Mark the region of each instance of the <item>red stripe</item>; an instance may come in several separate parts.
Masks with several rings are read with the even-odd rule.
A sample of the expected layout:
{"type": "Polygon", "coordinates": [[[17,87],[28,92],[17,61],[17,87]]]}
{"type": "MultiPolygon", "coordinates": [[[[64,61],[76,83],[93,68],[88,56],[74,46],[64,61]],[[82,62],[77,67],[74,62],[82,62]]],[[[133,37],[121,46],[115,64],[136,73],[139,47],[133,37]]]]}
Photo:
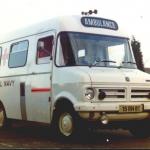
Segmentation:
{"type": "Polygon", "coordinates": [[[32,88],[31,91],[34,92],[47,92],[51,91],[51,88],[32,88]]]}

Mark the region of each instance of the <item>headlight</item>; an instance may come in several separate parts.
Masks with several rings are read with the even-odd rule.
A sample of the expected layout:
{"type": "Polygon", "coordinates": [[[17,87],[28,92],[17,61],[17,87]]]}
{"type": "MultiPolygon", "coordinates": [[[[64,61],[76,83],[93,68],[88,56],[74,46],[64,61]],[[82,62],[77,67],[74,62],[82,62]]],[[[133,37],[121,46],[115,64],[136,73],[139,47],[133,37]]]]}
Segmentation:
{"type": "Polygon", "coordinates": [[[87,90],[86,88],[85,97],[89,100],[90,100],[94,98],[94,90],[92,88],[88,88],[87,90]]]}

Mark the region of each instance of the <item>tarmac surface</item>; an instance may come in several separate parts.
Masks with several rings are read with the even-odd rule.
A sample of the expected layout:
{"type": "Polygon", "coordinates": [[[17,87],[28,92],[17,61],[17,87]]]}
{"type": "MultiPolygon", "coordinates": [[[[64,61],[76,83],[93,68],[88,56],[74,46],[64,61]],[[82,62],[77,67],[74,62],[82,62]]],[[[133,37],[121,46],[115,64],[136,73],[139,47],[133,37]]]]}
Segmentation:
{"type": "Polygon", "coordinates": [[[131,149],[150,149],[150,138],[145,138],[141,139],[133,137],[128,130],[124,130],[120,129],[116,130],[102,130],[91,132],[85,135],[83,135],[69,141],[63,141],[59,139],[55,139],[50,133],[50,131],[48,127],[27,125],[14,125],[10,128],[0,130],[0,148],[3,149],[16,149],[20,148],[27,149],[80,149],[128,149],[126,148],[131,149]]]}

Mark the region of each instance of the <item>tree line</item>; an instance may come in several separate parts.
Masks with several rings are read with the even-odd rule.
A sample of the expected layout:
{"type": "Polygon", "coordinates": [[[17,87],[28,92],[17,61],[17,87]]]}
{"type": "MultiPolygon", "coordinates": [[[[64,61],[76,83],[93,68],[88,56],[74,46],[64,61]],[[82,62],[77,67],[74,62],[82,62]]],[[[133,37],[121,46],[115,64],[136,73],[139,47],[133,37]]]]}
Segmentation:
{"type": "Polygon", "coordinates": [[[134,36],[133,37],[131,41],[131,44],[133,52],[137,66],[138,69],[144,71],[145,71],[144,66],[143,59],[143,55],[141,51],[141,46],[140,42],[136,40],[134,36]]]}

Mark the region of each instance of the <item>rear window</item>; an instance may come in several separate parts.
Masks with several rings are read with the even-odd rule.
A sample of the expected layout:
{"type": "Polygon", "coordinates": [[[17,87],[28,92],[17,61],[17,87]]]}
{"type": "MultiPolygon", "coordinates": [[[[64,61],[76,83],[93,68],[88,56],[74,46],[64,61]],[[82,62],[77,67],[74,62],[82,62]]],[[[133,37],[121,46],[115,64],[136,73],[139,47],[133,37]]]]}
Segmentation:
{"type": "Polygon", "coordinates": [[[28,46],[29,45],[28,41],[19,41],[21,42],[13,43],[11,46],[11,48],[9,58],[9,64],[8,64],[10,68],[13,68],[25,66],[27,58],[28,46]]]}

